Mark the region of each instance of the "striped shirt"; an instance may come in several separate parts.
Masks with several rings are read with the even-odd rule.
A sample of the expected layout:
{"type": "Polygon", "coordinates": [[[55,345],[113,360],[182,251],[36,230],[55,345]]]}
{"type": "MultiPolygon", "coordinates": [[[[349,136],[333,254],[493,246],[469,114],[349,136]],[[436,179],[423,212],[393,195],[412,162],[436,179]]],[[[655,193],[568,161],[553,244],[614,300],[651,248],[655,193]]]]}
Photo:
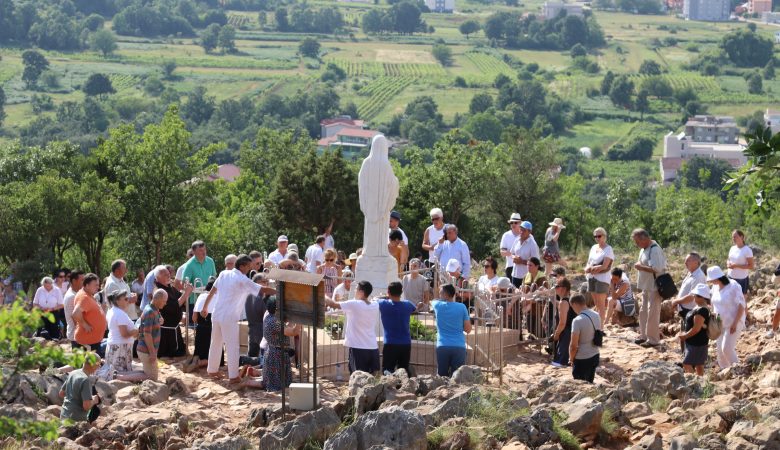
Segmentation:
{"type": "Polygon", "coordinates": [[[152,338],[153,344],[156,352],[159,347],[161,336],[161,325],[163,320],[159,310],[150,303],[145,308],[141,316],[140,321],[139,333],[137,338],[138,342],[137,351],[147,354],[151,354],[146,344],[145,337],[149,334],[152,338]]]}

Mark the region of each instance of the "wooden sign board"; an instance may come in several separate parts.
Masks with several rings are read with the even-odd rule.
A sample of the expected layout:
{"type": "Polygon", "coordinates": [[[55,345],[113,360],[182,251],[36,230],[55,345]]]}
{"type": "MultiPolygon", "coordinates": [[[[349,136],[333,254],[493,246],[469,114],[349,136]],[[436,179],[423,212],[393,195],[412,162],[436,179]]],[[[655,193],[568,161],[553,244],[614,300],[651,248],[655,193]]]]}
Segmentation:
{"type": "Polygon", "coordinates": [[[279,299],[279,304],[283,309],[284,320],[303,325],[315,325],[319,327],[324,326],[325,316],[325,295],[324,276],[320,274],[313,274],[306,272],[278,269],[272,269],[268,277],[277,282],[277,295],[279,299]]]}

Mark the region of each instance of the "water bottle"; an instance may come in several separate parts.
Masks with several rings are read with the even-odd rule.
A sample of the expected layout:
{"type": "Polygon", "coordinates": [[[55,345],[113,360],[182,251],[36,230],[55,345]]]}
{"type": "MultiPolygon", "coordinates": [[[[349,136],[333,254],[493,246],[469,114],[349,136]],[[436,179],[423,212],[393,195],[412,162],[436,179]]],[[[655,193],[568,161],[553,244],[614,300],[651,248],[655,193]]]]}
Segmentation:
{"type": "Polygon", "coordinates": [[[343,381],[343,378],[341,364],[339,363],[337,363],[335,367],[336,369],[336,381],[339,382],[343,381]]]}

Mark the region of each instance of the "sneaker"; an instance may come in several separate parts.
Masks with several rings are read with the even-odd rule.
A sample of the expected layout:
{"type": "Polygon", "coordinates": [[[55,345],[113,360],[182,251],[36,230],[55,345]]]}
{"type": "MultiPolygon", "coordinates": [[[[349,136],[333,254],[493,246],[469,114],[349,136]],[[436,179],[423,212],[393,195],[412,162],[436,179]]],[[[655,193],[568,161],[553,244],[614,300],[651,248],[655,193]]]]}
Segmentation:
{"type": "Polygon", "coordinates": [[[769,330],[765,335],[766,338],[769,339],[773,339],[775,336],[775,331],[773,330],[769,330]]]}
{"type": "Polygon", "coordinates": [[[657,347],[661,344],[657,343],[652,343],[648,341],[643,341],[645,342],[640,343],[640,347],[641,346],[645,348],[652,348],[657,347]]]}
{"type": "Polygon", "coordinates": [[[646,342],[647,340],[648,339],[638,338],[634,340],[634,343],[640,345],[646,342]]]}
{"type": "Polygon", "coordinates": [[[564,367],[561,363],[553,361],[551,364],[553,367],[558,368],[562,368],[564,367]]]}

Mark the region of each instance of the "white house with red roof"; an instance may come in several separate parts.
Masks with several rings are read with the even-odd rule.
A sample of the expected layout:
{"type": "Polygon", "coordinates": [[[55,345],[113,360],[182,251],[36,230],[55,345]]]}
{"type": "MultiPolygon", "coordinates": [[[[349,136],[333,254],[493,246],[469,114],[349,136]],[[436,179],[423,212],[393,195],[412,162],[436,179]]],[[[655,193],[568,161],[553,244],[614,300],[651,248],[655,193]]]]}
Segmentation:
{"type": "Polygon", "coordinates": [[[685,161],[695,157],[706,158],[715,158],[725,160],[735,169],[747,163],[747,159],[743,153],[745,146],[741,143],[698,142],[684,132],[677,134],[671,132],[664,137],[664,152],[660,162],[660,167],[663,183],[671,183],[676,179],[680,168],[685,161]]]}
{"type": "Polygon", "coordinates": [[[363,120],[352,119],[350,116],[342,116],[336,118],[321,120],[321,134],[322,138],[318,141],[318,148],[321,150],[338,147],[347,150],[359,151],[365,148],[370,148],[371,142],[374,136],[382,133],[378,131],[363,128],[365,124],[363,120]]]}
{"type": "Polygon", "coordinates": [[[353,119],[347,115],[346,115],[335,118],[325,119],[320,122],[321,126],[321,137],[326,138],[334,135],[343,129],[347,128],[352,129],[365,129],[365,123],[363,120],[353,119]]]}

